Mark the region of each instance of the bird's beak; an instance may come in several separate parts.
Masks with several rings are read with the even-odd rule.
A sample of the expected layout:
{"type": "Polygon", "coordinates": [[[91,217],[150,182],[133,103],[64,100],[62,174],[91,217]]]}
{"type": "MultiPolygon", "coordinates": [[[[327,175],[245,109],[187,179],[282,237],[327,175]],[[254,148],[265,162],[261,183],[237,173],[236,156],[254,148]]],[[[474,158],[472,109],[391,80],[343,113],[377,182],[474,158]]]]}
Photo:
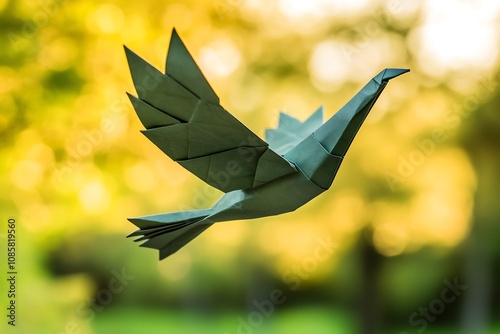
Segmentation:
{"type": "Polygon", "coordinates": [[[374,79],[377,83],[382,84],[382,82],[387,82],[392,79],[410,71],[409,69],[390,68],[386,68],[377,75],[374,79]]]}

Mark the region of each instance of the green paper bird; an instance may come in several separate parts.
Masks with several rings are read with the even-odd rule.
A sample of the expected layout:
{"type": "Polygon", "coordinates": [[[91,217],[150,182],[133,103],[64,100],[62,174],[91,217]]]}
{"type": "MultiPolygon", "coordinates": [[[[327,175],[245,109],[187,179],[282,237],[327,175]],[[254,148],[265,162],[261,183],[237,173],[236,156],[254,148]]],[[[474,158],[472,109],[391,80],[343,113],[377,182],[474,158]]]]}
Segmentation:
{"type": "Polygon", "coordinates": [[[125,51],[138,98],[128,94],[132,104],[145,129],[141,132],[168,156],[202,180],[225,193],[215,205],[207,209],[160,214],[128,219],[140,229],[128,235],[132,237],[140,236],[134,241],[146,241],[139,246],[158,249],[160,261],[174,253],[216,222],[258,218],[294,211],[329,188],[354,137],[389,80],[410,70],[389,68],[379,73],[333,116],[323,124],[323,109],[318,109],[306,122],[301,122],[281,112],[278,129],[266,131],[266,141],[261,139],[221,106],[219,99],[205,78],[174,29],[171,37],[166,64],[166,74],[162,73],[126,47],[125,51]]]}

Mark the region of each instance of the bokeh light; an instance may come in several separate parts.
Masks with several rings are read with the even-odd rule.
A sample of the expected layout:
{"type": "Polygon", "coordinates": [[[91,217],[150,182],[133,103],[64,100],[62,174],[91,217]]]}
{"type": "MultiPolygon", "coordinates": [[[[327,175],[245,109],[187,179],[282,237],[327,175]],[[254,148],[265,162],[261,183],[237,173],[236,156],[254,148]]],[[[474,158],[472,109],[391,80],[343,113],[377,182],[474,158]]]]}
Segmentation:
{"type": "MultiPolygon", "coordinates": [[[[490,0],[442,1],[354,0],[244,0],[107,2],[0,0],[0,23],[3,27],[0,72],[1,194],[2,221],[12,217],[18,220],[20,333],[61,333],[74,323],[82,333],[237,333],[240,318],[247,321],[259,302],[270,300],[272,291],[279,288],[286,298],[254,331],[280,334],[319,333],[360,333],[368,329],[398,333],[418,331],[408,320],[411,314],[438,297],[445,279],[467,281],[468,289],[428,326],[428,333],[497,333],[498,287],[492,285],[499,278],[498,220],[499,159],[498,72],[500,61],[500,4],[490,0]],[[142,128],[124,92],[135,93],[122,46],[126,45],[163,72],[170,33],[174,26],[227,110],[262,138],[265,128],[276,127],[281,110],[303,121],[321,105],[329,118],[368,81],[385,67],[411,68],[411,72],[391,82],[376,104],[351,147],[331,189],[295,212],[256,220],[216,224],[168,260],[157,262],[157,253],[140,247],[125,236],[136,228],[125,218],[210,207],[222,195],[168,158],[139,132],[142,128]],[[135,277],[105,305],[91,303],[122,270],[135,277]]],[[[0,231],[0,244],[7,240],[5,230],[0,231]]]]}
{"type": "Polygon", "coordinates": [[[424,18],[421,26],[413,30],[410,41],[415,42],[411,46],[416,54],[423,70],[427,73],[433,75],[442,75],[451,70],[460,71],[478,71],[484,73],[490,70],[496,63],[499,55],[497,42],[499,38],[498,19],[499,5],[495,2],[485,0],[477,1],[425,1],[424,18]]]}

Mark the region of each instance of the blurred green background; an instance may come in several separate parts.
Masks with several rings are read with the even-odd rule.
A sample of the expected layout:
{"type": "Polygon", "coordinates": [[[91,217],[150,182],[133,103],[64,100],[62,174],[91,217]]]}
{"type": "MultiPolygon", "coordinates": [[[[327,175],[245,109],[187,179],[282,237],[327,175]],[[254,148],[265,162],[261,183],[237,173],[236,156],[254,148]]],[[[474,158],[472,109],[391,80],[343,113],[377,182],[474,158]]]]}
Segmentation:
{"type": "Polygon", "coordinates": [[[124,1],[0,0],[0,126],[1,144],[0,179],[2,291],[1,301],[3,333],[221,333],[321,334],[326,333],[500,333],[500,202],[500,109],[499,81],[500,7],[497,1],[299,0],[124,1]],[[163,71],[171,28],[175,27],[228,110],[260,136],[266,127],[276,127],[280,110],[303,120],[322,104],[328,118],[385,66],[411,68],[411,72],[391,82],[375,106],[353,144],[331,190],[294,213],[264,219],[217,224],[173,256],[159,263],[157,251],[139,248],[124,236],[135,229],[126,217],[209,207],[221,195],[165,156],[140,133],[141,126],[124,92],[135,93],[123,50],[123,43],[163,71]],[[18,313],[16,328],[6,325],[6,221],[13,216],[18,224],[18,313]]]}

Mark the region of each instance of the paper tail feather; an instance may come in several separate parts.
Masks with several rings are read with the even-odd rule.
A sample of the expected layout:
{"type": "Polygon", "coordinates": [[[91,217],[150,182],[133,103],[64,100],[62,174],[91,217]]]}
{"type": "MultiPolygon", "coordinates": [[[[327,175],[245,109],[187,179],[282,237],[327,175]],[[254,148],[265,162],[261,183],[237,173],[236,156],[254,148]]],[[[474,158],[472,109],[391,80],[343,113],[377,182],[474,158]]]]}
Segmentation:
{"type": "Polygon", "coordinates": [[[206,217],[210,215],[210,210],[195,210],[191,211],[179,212],[149,216],[127,219],[140,229],[131,233],[126,237],[133,237],[140,236],[133,241],[142,241],[147,240],[139,247],[145,247],[159,250],[159,256],[160,260],[164,259],[177,251],[212,225],[212,223],[202,222],[206,217]]]}

